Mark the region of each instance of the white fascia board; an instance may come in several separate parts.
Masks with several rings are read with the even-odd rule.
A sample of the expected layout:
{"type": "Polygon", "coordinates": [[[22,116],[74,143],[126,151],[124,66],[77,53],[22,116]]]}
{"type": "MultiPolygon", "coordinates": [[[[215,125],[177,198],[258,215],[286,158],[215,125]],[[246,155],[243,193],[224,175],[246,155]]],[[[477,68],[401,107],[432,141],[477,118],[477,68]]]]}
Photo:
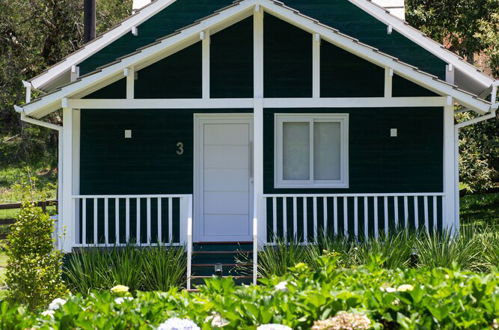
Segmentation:
{"type": "Polygon", "coordinates": [[[490,111],[491,105],[489,102],[479,99],[475,96],[459,90],[452,86],[439,80],[433,76],[422,72],[416,68],[401,62],[397,59],[380,52],[376,49],[361,43],[357,40],[319,23],[295,11],[291,8],[282,6],[277,4],[271,0],[259,0],[266,11],[275,16],[310,33],[319,33],[323,39],[351,53],[367,60],[379,66],[391,68],[399,75],[405,78],[432,90],[436,91],[443,95],[454,97],[460,103],[480,113],[486,113],[490,111]]]}
{"type": "Polygon", "coordinates": [[[142,9],[141,10],[124,21],[118,26],[83,46],[84,47],[68,56],[58,63],[48,69],[44,72],[30,80],[33,87],[37,89],[43,89],[44,86],[66,72],[71,70],[71,67],[77,65],[119,38],[131,31],[132,28],[138,26],[162,10],[176,1],[177,0],[157,0],[142,9]]]}
{"type": "Polygon", "coordinates": [[[391,26],[395,30],[420,46],[449,64],[453,65],[467,75],[471,79],[475,80],[482,85],[484,89],[488,87],[493,83],[494,79],[481,72],[474,66],[459,58],[459,56],[444,48],[444,46],[437,42],[427,37],[420,31],[412,27],[402,20],[386,12],[386,9],[383,8],[370,1],[364,0],[349,0],[350,2],[385,24],[391,26]]]}
{"type": "Polygon", "coordinates": [[[219,25],[241,15],[250,10],[258,0],[245,0],[226,9],[196,24],[189,27],[170,37],[166,38],[151,46],[144,48],[135,54],[124,58],[113,64],[103,68],[99,71],[93,74],[83,77],[78,81],[61,88],[60,90],[46,96],[35,102],[28,104],[23,107],[26,114],[33,117],[39,118],[62,107],[60,101],[64,98],[69,98],[73,95],[80,93],[88,89],[93,85],[98,84],[107,80],[111,80],[117,76],[123,76],[123,71],[125,68],[132,67],[140,68],[140,63],[145,62],[149,63],[162,59],[161,55],[173,48],[178,51],[178,45],[190,41],[199,41],[199,33],[213,26],[219,25]]]}

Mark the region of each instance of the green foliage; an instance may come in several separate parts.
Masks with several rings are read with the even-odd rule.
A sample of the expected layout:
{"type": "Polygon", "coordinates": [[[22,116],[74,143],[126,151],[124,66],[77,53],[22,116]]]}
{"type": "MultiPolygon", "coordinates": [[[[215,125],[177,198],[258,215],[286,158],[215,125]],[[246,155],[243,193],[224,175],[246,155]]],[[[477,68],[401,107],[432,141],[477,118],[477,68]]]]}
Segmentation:
{"type": "Polygon", "coordinates": [[[339,259],[333,254],[327,254],[317,259],[317,268],[313,269],[303,264],[295,265],[285,276],[263,279],[259,286],[236,286],[230,278],[212,279],[195,294],[173,289],[167,292],[137,292],[135,298],[119,299],[122,295],[107,291],[92,294],[84,297],[79,294],[69,297],[67,302],[57,309],[52,316],[26,310],[4,302],[0,307],[0,327],[7,328],[97,329],[147,329],[154,328],[170,317],[188,318],[204,329],[218,328],[211,323],[217,318],[228,322],[224,329],[255,329],[258,325],[271,323],[284,324],[294,329],[310,329],[315,321],[327,319],[342,311],[353,312],[366,315],[374,328],[404,329],[433,328],[457,329],[490,328],[499,314],[499,273],[484,275],[441,268],[430,270],[417,269],[403,270],[387,270],[379,267],[379,259],[375,255],[369,265],[350,269],[341,268],[339,259]]]}
{"type": "Polygon", "coordinates": [[[487,194],[476,194],[463,196],[460,200],[460,220],[463,225],[483,225],[488,223],[492,226],[499,226],[499,193],[489,193],[487,194]]]}
{"type": "Polygon", "coordinates": [[[164,246],[144,248],[129,246],[124,247],[114,247],[107,249],[92,248],[79,250],[67,256],[64,269],[64,273],[67,284],[73,292],[87,293],[93,290],[105,290],[119,284],[127,285],[131,290],[167,290],[173,287],[179,287],[185,284],[186,256],[183,248],[172,248],[164,246]]]}
{"type": "MultiPolygon", "coordinates": [[[[317,245],[302,245],[295,241],[287,242],[280,241],[275,245],[265,247],[258,255],[258,268],[259,276],[266,277],[277,275],[284,275],[293,264],[304,263],[313,269],[317,268],[317,260],[324,251],[332,251],[337,254],[340,266],[349,268],[366,265],[372,262],[373,254],[380,257],[380,264],[383,268],[392,269],[414,267],[431,269],[439,267],[454,267],[471,271],[486,272],[491,271],[499,267],[498,257],[499,237],[498,227],[488,226],[468,226],[462,228],[457,238],[449,233],[443,233],[429,234],[424,231],[418,232],[410,232],[402,230],[386,236],[381,234],[379,238],[360,242],[343,237],[321,237],[317,245]]],[[[248,260],[240,258],[239,267],[244,273],[251,274],[251,266],[247,266],[248,260]]]]}
{"type": "MultiPolygon", "coordinates": [[[[499,76],[499,1],[495,0],[406,0],[406,19],[413,26],[419,29],[432,38],[442,43],[452,51],[466,58],[468,62],[476,65],[495,76],[499,76]]],[[[461,188],[469,193],[485,191],[497,184],[499,178],[497,173],[499,166],[499,149],[498,120],[491,120],[470,126],[460,130],[460,160],[459,158],[461,188]]],[[[470,119],[475,115],[465,113],[458,116],[459,121],[470,119]]]]}
{"type": "Polygon", "coordinates": [[[466,58],[470,63],[474,63],[476,54],[486,53],[491,59],[491,69],[495,74],[499,74],[499,66],[492,66],[498,63],[499,28],[499,3],[495,0],[406,0],[406,19],[411,25],[421,30],[432,38],[443,43],[452,51],[466,58]]]}
{"type": "MultiPolygon", "coordinates": [[[[464,185],[462,188],[469,193],[482,192],[494,187],[494,184],[497,183],[499,178],[497,170],[499,167],[499,136],[497,133],[499,130],[499,121],[495,120],[490,120],[466,127],[460,130],[460,138],[459,142],[460,152],[459,162],[460,170],[460,179],[464,185]]],[[[463,113],[458,115],[459,122],[471,119],[476,116],[469,113],[463,113]]]]}
{"type": "MultiPolygon", "coordinates": [[[[10,0],[0,2],[0,162],[0,166],[8,164],[27,163],[42,161],[48,162],[55,166],[54,162],[57,144],[57,133],[45,128],[21,123],[18,116],[14,111],[13,106],[24,103],[25,97],[25,91],[21,81],[32,78],[59,61],[82,46],[83,24],[83,0],[10,0]]],[[[97,31],[102,32],[110,27],[115,25],[131,13],[132,0],[97,0],[97,31]]],[[[61,122],[60,114],[54,114],[48,119],[53,122],[61,122]]],[[[35,97],[40,93],[36,92],[32,95],[35,97]]]]}
{"type": "MultiPolygon", "coordinates": [[[[54,230],[54,221],[38,207],[35,207],[29,198],[25,198],[23,205],[14,225],[11,226],[6,251],[8,262],[5,275],[8,288],[8,299],[22,303],[34,308],[40,307],[56,297],[65,294],[66,290],[62,280],[62,253],[54,248],[54,241],[52,237],[54,230]]],[[[25,196],[29,196],[29,186],[25,190],[25,196]]]]}

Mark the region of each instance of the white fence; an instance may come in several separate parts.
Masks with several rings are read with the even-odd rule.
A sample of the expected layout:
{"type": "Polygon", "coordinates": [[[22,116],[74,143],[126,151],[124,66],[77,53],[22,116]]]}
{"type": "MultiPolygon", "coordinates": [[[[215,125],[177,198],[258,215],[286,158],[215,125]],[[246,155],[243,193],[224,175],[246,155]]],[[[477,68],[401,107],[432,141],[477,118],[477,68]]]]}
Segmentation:
{"type": "Polygon", "coordinates": [[[76,229],[76,241],[74,247],[101,246],[123,246],[129,244],[134,244],[142,246],[147,246],[160,244],[175,245],[183,245],[187,243],[187,227],[192,208],[192,195],[73,195],[76,229]]]}
{"type": "Polygon", "coordinates": [[[417,229],[424,228],[428,231],[437,231],[442,225],[445,199],[443,193],[389,193],[385,194],[264,194],[267,217],[267,243],[274,243],[278,240],[285,240],[296,239],[304,243],[315,242],[323,232],[330,234],[359,237],[378,237],[381,231],[387,235],[391,229],[408,228],[417,229]]]}

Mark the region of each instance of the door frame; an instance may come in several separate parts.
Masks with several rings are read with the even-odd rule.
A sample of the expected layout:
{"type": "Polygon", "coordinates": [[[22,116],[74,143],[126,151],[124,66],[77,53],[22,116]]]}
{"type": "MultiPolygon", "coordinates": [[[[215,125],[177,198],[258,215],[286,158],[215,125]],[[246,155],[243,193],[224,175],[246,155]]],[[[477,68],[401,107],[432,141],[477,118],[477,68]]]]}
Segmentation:
{"type": "Polygon", "coordinates": [[[253,113],[211,113],[207,114],[199,113],[195,113],[193,123],[194,142],[193,159],[193,242],[201,242],[203,237],[203,214],[204,210],[203,205],[203,178],[203,159],[202,155],[204,150],[204,142],[203,125],[207,123],[215,123],[219,124],[228,123],[249,123],[249,150],[250,154],[249,163],[249,214],[248,225],[251,230],[251,220],[253,217],[253,193],[254,189],[253,148],[253,113]]]}

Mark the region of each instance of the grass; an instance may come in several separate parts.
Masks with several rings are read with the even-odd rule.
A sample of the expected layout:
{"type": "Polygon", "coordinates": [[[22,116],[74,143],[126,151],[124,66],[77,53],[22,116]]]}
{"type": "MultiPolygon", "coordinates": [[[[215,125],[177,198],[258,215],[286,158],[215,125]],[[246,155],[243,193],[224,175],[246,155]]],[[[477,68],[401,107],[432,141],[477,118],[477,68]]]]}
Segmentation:
{"type": "Polygon", "coordinates": [[[468,195],[463,196],[460,201],[460,206],[461,224],[466,225],[470,224],[477,225],[482,225],[486,224],[498,226],[499,224],[499,193],[482,194],[468,195]]]}
{"type": "Polygon", "coordinates": [[[19,190],[15,188],[15,185],[27,180],[31,177],[35,177],[37,179],[34,199],[38,199],[47,194],[48,199],[54,199],[56,196],[56,191],[55,187],[57,176],[57,171],[46,166],[40,166],[24,167],[4,166],[0,167],[0,204],[16,203],[22,200],[22,196],[19,190]]]}

